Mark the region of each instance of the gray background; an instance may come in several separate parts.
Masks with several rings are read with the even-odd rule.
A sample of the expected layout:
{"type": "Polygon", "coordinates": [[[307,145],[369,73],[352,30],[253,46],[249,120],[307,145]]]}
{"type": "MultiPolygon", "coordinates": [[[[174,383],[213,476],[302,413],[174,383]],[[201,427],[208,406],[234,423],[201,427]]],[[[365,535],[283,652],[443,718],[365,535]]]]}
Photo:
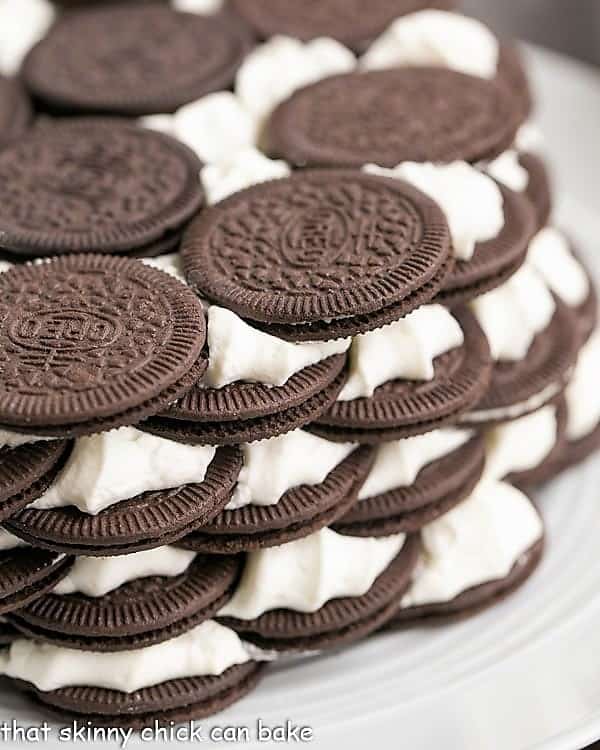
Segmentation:
{"type": "Polygon", "coordinates": [[[491,24],[495,30],[535,42],[567,53],[593,63],[600,64],[600,0],[462,0],[462,6],[466,12],[474,15],[491,24]]]}

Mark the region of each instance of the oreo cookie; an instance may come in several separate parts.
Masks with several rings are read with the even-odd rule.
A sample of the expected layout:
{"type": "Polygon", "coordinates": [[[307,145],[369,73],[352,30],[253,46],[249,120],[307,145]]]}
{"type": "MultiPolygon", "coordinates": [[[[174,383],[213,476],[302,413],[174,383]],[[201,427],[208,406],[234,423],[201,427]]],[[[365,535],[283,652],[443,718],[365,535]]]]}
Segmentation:
{"type": "Polygon", "coordinates": [[[462,423],[482,425],[491,424],[529,414],[558,396],[565,388],[575,361],[580,344],[580,337],[573,334],[576,324],[573,312],[561,301],[555,297],[556,308],[548,326],[534,337],[524,358],[514,361],[494,361],[489,389],[472,410],[461,417],[462,423]]]}
{"type": "Polygon", "coordinates": [[[33,115],[27,94],[18,80],[0,76],[0,149],[24,134],[33,119],[33,115]]]}
{"type": "Polygon", "coordinates": [[[209,522],[178,542],[178,546],[191,550],[214,554],[229,554],[281,545],[307,536],[333,523],[347,512],[356,501],[359,490],[371,467],[374,459],[374,452],[369,446],[360,446],[330,471],[322,483],[314,485],[299,485],[287,490],[275,504],[267,505],[250,504],[234,509],[224,509],[209,522]]]}
{"type": "Polygon", "coordinates": [[[441,286],[440,271],[446,273],[450,247],[448,226],[438,205],[412,187],[398,181],[350,171],[304,171],[290,177],[259,184],[235,194],[203,212],[187,231],[181,252],[187,281],[204,295],[278,335],[282,330],[271,326],[284,323],[292,339],[305,340],[306,333],[321,340],[341,335],[335,324],[342,320],[346,336],[364,329],[365,319],[358,316],[374,316],[372,327],[381,326],[380,313],[395,304],[394,314],[400,317],[426,301],[422,292],[428,284],[428,296],[441,286]]]}
{"type": "Polygon", "coordinates": [[[166,412],[157,417],[148,419],[140,425],[140,429],[158,436],[192,445],[236,445],[270,438],[304,426],[311,422],[334,403],[346,379],[344,355],[335,355],[292,376],[284,386],[271,388],[259,384],[235,383],[220,389],[207,389],[197,386],[166,412]]]}
{"type": "Polygon", "coordinates": [[[170,112],[211,92],[228,88],[232,83],[237,69],[250,47],[249,41],[239,24],[226,24],[215,16],[180,13],[158,3],[123,4],[64,15],[29,53],[24,61],[22,73],[25,84],[41,106],[54,113],[116,114],[133,117],[170,112]]]}
{"type": "Polygon", "coordinates": [[[391,380],[377,387],[372,396],[337,402],[308,428],[311,432],[334,441],[355,441],[368,444],[377,444],[421,434],[457,421],[462,414],[479,402],[488,389],[492,370],[492,363],[486,338],[472,313],[463,307],[452,314],[460,324],[465,342],[433,359],[434,376],[429,380],[391,380]]]}
{"type": "Polygon", "coordinates": [[[25,546],[19,546],[14,548],[0,549],[0,616],[21,608],[53,589],[68,572],[72,563],[72,558],[67,557],[63,554],[25,546]]]}
{"type": "Polygon", "coordinates": [[[515,273],[526,259],[529,243],[535,231],[535,223],[533,213],[525,197],[499,184],[503,200],[504,224],[499,234],[493,239],[477,243],[473,256],[468,260],[457,259],[451,272],[437,298],[438,301],[449,306],[454,306],[468,301],[502,284],[515,273]]]}
{"type": "MultiPolygon", "coordinates": [[[[354,536],[375,537],[401,533],[413,533],[445,513],[471,494],[482,474],[484,466],[484,441],[482,436],[475,434],[454,450],[424,466],[418,473],[413,483],[361,498],[346,515],[333,524],[333,528],[340,533],[354,536]]],[[[387,446],[380,446],[378,450],[385,451],[387,446]]]]}
{"type": "Polygon", "coordinates": [[[5,446],[0,449],[0,523],[35,500],[46,491],[56,476],[62,465],[64,456],[68,449],[67,441],[52,440],[26,444],[13,447],[5,446]]]}
{"type": "Polygon", "coordinates": [[[419,554],[418,536],[410,536],[405,539],[401,549],[364,594],[357,596],[343,596],[331,599],[314,611],[298,611],[282,608],[269,610],[252,619],[245,619],[229,616],[221,616],[220,621],[240,634],[242,638],[262,648],[286,652],[311,652],[346,646],[378,629],[392,617],[398,606],[398,600],[408,588],[419,554]]]}
{"type": "MultiPolygon", "coordinates": [[[[157,574],[130,580],[100,596],[87,595],[77,590],[59,588],[42,596],[10,616],[10,623],[28,637],[66,647],[99,652],[138,649],[176,637],[211,618],[230,599],[242,568],[242,559],[238,557],[214,556],[208,557],[199,553],[179,575],[171,576],[157,574]]],[[[74,572],[80,563],[85,567],[85,558],[78,558],[74,565],[74,572]]],[[[124,567],[129,563],[130,555],[121,560],[124,567]]],[[[98,570],[99,574],[104,561],[99,560],[98,570]]]]}
{"type": "Polygon", "coordinates": [[[369,12],[365,13],[360,0],[327,0],[299,3],[292,0],[230,0],[230,6],[253,30],[259,38],[264,39],[277,35],[283,35],[307,41],[321,37],[333,38],[355,50],[361,51],[390,24],[395,18],[427,8],[452,9],[458,4],[453,0],[375,0],[369,4],[369,12]]]}
{"type": "Polygon", "coordinates": [[[443,625],[459,622],[475,615],[501,602],[525,583],[534,572],[543,557],[544,543],[541,539],[525,552],[515,563],[506,577],[474,586],[464,591],[448,602],[427,604],[400,609],[386,625],[384,630],[402,629],[410,626],[443,625]]]}
{"type": "Polygon", "coordinates": [[[203,203],[203,194],[198,177],[201,164],[190,149],[169,136],[116,120],[75,118],[40,125],[0,152],[0,246],[4,252],[31,257],[83,252],[152,254],[166,252],[178,244],[184,228],[203,203]]]}
{"type": "Polygon", "coordinates": [[[391,168],[405,161],[449,162],[459,160],[474,162],[493,159],[512,145],[522,120],[521,113],[509,91],[499,83],[442,68],[426,67],[405,67],[369,72],[332,76],[297,91],[274,111],[266,127],[265,140],[269,154],[299,166],[360,167],[369,163],[391,168]]]}
{"type": "Polygon", "coordinates": [[[60,258],[42,264],[21,266],[0,275],[2,323],[0,330],[0,369],[3,381],[0,390],[0,422],[15,430],[45,435],[66,436],[89,434],[125,424],[131,424],[160,411],[187,391],[197,380],[204,363],[197,364],[204,344],[206,328],[202,304],[187,287],[164,273],[132,260],[96,255],[79,255],[60,258]]]}
{"type": "Polygon", "coordinates": [[[75,554],[93,556],[121,555],[169,544],[185,536],[198,527],[209,523],[229,501],[242,464],[241,454],[237,448],[219,448],[209,465],[203,481],[166,490],[150,491],[112,505],[93,515],[81,511],[73,505],[44,509],[26,508],[14,515],[5,523],[5,527],[21,539],[46,549],[75,554]]]}

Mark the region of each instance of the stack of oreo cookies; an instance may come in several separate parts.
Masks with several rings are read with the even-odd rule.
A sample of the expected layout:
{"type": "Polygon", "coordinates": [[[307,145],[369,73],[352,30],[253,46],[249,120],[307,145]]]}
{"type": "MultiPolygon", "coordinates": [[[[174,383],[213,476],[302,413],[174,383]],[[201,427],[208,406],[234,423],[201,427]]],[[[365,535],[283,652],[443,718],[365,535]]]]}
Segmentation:
{"type": "Polygon", "coordinates": [[[59,3],[57,21],[25,57],[19,79],[0,79],[0,549],[0,671],[38,702],[65,717],[89,717],[94,723],[135,727],[207,716],[251,691],[269,660],[345,646],[378,630],[463,618],[497,602],[528,579],[542,556],[543,519],[523,490],[547,480],[600,447],[600,403],[593,380],[600,360],[594,285],[568,239],[552,225],[550,184],[530,117],[531,95],[518,52],[479,23],[452,11],[452,1],[378,0],[359,10],[355,0],[319,0],[318,8],[291,0],[231,0],[223,4],[178,0],[168,3],[59,3]]]}

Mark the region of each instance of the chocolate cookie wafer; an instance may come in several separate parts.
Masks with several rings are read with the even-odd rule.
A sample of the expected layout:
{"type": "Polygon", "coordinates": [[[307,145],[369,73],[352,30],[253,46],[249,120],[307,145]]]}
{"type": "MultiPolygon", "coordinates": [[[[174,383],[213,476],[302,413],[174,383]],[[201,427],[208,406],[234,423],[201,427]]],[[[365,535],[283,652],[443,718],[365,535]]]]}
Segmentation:
{"type": "Polygon", "coordinates": [[[548,224],[552,211],[553,206],[552,191],[549,174],[544,160],[538,155],[532,152],[523,152],[519,154],[519,164],[527,171],[528,177],[528,183],[525,192],[526,197],[529,199],[535,210],[537,229],[540,230],[548,224]]]}
{"type": "Polygon", "coordinates": [[[212,621],[206,621],[190,631],[170,640],[152,646],[115,653],[107,653],[77,650],[23,639],[14,640],[0,657],[2,671],[16,687],[33,696],[40,705],[69,720],[92,721],[94,725],[140,729],[147,726],[166,725],[204,717],[224,709],[250,691],[258,682],[262,666],[234,632],[212,621]]]}
{"type": "Polygon", "coordinates": [[[391,534],[415,532],[445,513],[470,495],[482,475],[484,464],[484,441],[481,435],[470,435],[468,431],[440,430],[435,432],[393,443],[381,445],[377,448],[378,454],[370,476],[361,489],[358,501],[345,516],[333,524],[333,528],[340,533],[354,536],[371,537],[386,536],[391,534]],[[433,449],[433,455],[440,452],[445,441],[449,452],[427,463],[420,469],[412,482],[400,484],[400,475],[395,479],[396,485],[390,489],[381,490],[394,482],[391,467],[394,460],[399,464],[402,456],[406,464],[416,460],[419,443],[423,454],[433,449]]]}
{"type": "Polygon", "coordinates": [[[31,257],[83,252],[126,253],[153,254],[167,252],[179,243],[184,228],[203,203],[203,195],[198,176],[201,165],[194,153],[182,144],[166,135],[115,120],[74,118],[40,125],[0,152],[0,246],[4,252],[31,257]]]}
{"type": "Polygon", "coordinates": [[[239,590],[221,613],[220,621],[236,630],[245,639],[263,648],[287,652],[296,651],[307,652],[344,646],[371,633],[394,614],[398,599],[407,589],[417,561],[419,550],[418,537],[402,535],[375,540],[342,537],[325,528],[311,538],[275,549],[249,554],[239,590]],[[318,593],[311,596],[304,588],[303,575],[288,570],[288,565],[294,560],[324,582],[318,593]],[[287,571],[294,578],[294,593],[284,594],[275,581],[287,571]],[[315,550],[337,549],[336,557],[323,557],[318,561],[315,550]],[[334,584],[327,578],[333,573],[334,565],[342,579],[334,584]],[[354,553],[353,563],[349,556],[354,553]]]}
{"type": "Polygon", "coordinates": [[[93,9],[66,15],[55,24],[45,38],[31,50],[24,62],[22,72],[25,83],[40,105],[54,112],[138,116],[170,112],[211,92],[227,88],[232,84],[235,72],[251,44],[239,24],[226,24],[216,17],[176,12],[165,5],[154,3],[129,4],[93,9]]]}
{"type": "MultiPolygon", "coordinates": [[[[271,504],[260,504],[249,502],[239,503],[237,507],[226,508],[209,522],[177,543],[184,548],[214,554],[228,554],[280,545],[307,536],[324,527],[333,523],[347,512],[356,501],[359,489],[366,477],[374,459],[374,451],[368,446],[356,447],[349,444],[345,458],[333,466],[320,483],[293,485],[271,504]]],[[[311,460],[310,457],[298,455],[298,460],[311,460]]],[[[319,450],[318,440],[314,439],[314,449],[319,450]]],[[[306,436],[305,440],[310,441],[311,436],[306,436]]]]}
{"type": "Polygon", "coordinates": [[[397,17],[427,8],[452,9],[458,4],[453,0],[376,0],[369,5],[369,12],[365,13],[360,0],[328,0],[299,3],[292,0],[230,0],[229,5],[254,31],[260,39],[264,39],[281,34],[306,41],[320,37],[334,38],[352,49],[361,50],[389,24],[397,17]]]}
{"type": "MultiPolygon", "coordinates": [[[[11,442],[0,447],[0,523],[35,500],[47,490],[61,468],[68,446],[66,441],[54,440],[20,444],[19,435],[13,433],[10,437],[11,442]]],[[[2,438],[0,432],[0,443],[2,438]]]]}
{"type": "Polygon", "coordinates": [[[405,161],[450,162],[456,160],[472,162],[493,159],[512,145],[522,118],[508,89],[496,82],[441,68],[408,67],[333,76],[299,90],[277,107],[268,122],[265,136],[268,152],[298,166],[360,167],[369,163],[391,168],[405,161]]]}
{"type": "MultiPolygon", "coordinates": [[[[454,345],[432,360],[432,376],[421,379],[399,378],[388,380],[375,388],[370,397],[354,397],[350,393],[348,400],[339,400],[309,427],[310,431],[329,439],[374,444],[418,435],[454,422],[460,415],[479,402],[489,385],[492,368],[489,350],[485,336],[473,315],[465,308],[452,314],[463,336],[462,344],[454,345]]],[[[370,359],[369,347],[364,355],[370,359]]]]}
{"type": "Polygon", "coordinates": [[[136,261],[96,255],[68,256],[38,265],[16,267],[0,275],[2,326],[0,330],[0,370],[3,382],[0,391],[0,422],[17,431],[58,436],[89,434],[124,424],[130,424],[159,411],[186,392],[196,382],[205,362],[198,362],[205,338],[205,321],[202,306],[191,290],[162,272],[144,266],[136,261]]]}
{"type": "Polygon", "coordinates": [[[28,96],[18,80],[0,76],[0,149],[15,139],[22,136],[31,123],[33,116],[28,96]]]}
{"type": "Polygon", "coordinates": [[[30,547],[8,533],[4,529],[0,529],[0,615],[19,609],[53,589],[68,572],[72,563],[72,558],[59,553],[30,547]]]}
{"type": "Polygon", "coordinates": [[[171,639],[210,619],[231,597],[242,567],[242,559],[238,557],[195,555],[186,551],[163,547],[117,558],[76,558],[70,573],[54,590],[22,608],[9,621],[24,634],[37,640],[71,648],[100,652],[136,649],[171,639]]]}
{"type": "Polygon", "coordinates": [[[297,326],[299,336],[303,336],[303,325],[333,321],[331,333],[326,325],[310,334],[324,340],[341,335],[334,324],[341,319],[347,328],[342,337],[360,331],[365,321],[356,317],[375,315],[374,327],[381,325],[376,315],[391,305],[400,304],[403,309],[394,311],[399,318],[424,302],[422,291],[427,284],[429,294],[441,285],[440,273],[448,273],[449,239],[447,225],[439,208],[419,191],[397,181],[349,171],[306,171],[281,179],[260,184],[234,194],[202,213],[187,232],[182,251],[185,274],[189,283],[207,297],[270,330],[271,324],[286,324],[292,340],[297,326]]]}

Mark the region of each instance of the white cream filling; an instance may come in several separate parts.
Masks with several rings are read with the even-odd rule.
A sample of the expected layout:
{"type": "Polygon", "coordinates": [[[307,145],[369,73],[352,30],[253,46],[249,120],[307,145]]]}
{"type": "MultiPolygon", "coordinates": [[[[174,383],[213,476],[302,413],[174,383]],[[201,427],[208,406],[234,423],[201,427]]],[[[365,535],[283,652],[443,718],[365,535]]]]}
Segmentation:
{"type": "Polygon", "coordinates": [[[327,527],[318,532],[302,539],[277,547],[262,549],[248,554],[241,582],[233,597],[218,614],[246,620],[252,619],[270,610],[281,608],[302,612],[315,612],[330,600],[340,597],[357,597],[366,594],[377,578],[388,566],[402,548],[405,538],[403,534],[379,538],[363,538],[339,535],[327,527]]]}
{"type": "Polygon", "coordinates": [[[217,449],[212,446],[190,446],[144,433],[132,427],[124,427],[117,430],[77,439],[69,459],[51,487],[29,507],[44,509],[75,505],[82,512],[94,515],[116,503],[136,496],[144,492],[174,488],[182,485],[202,482],[217,449]]]}
{"type": "Polygon", "coordinates": [[[7,75],[13,75],[17,73],[25,56],[32,46],[41,39],[49,28],[55,15],[51,4],[46,0],[1,0],[0,5],[0,73],[7,75]]]}
{"type": "Polygon", "coordinates": [[[13,535],[5,529],[0,527],[0,552],[8,551],[22,546],[29,546],[28,543],[13,535]]]}
{"type": "Polygon", "coordinates": [[[183,283],[187,283],[184,276],[180,253],[172,253],[152,258],[143,258],[141,262],[148,266],[159,269],[172,276],[183,283]]]}
{"type": "Polygon", "coordinates": [[[220,675],[231,666],[244,663],[253,659],[235,631],[209,620],[182,635],[161,643],[137,650],[104,653],[72,649],[24,639],[15,640],[9,648],[0,653],[0,674],[34,684],[40,691],[50,691],[69,686],[93,686],[128,693],[179,678],[220,675]]]}
{"type": "Polygon", "coordinates": [[[210,354],[209,367],[203,378],[204,384],[210,387],[219,388],[237,381],[258,382],[274,386],[280,386],[286,383],[292,375],[307,367],[333,355],[346,352],[351,344],[351,339],[340,339],[333,341],[301,343],[288,342],[254,328],[246,323],[234,313],[222,307],[211,306],[208,311],[208,329],[207,338],[210,354]]]}
{"type": "Polygon", "coordinates": [[[290,167],[284,160],[272,160],[250,145],[242,150],[232,152],[229,157],[224,157],[220,162],[209,164],[201,170],[201,179],[209,204],[214,204],[234,193],[256,184],[266,181],[285,177],[289,175],[291,171],[290,167]]]}
{"type": "Polygon", "coordinates": [[[568,241],[560,231],[552,227],[545,227],[537,233],[531,241],[528,249],[527,262],[541,276],[548,287],[569,306],[576,307],[584,303],[588,296],[590,289],[590,283],[586,272],[571,252],[568,241]]]}
{"type": "Polygon", "coordinates": [[[226,508],[231,510],[250,505],[275,505],[288,490],[301,485],[314,485],[321,484],[335,467],[347,458],[357,446],[349,443],[334,443],[299,429],[283,435],[249,444],[242,445],[243,464],[233,496],[226,508]]]}
{"type": "Polygon", "coordinates": [[[62,595],[80,593],[90,597],[101,597],[128,582],[152,576],[176,577],[184,572],[196,556],[195,552],[176,548],[170,545],[149,550],[146,550],[116,557],[77,557],[67,576],[61,580],[53,590],[53,594],[62,595]]]}
{"type": "Polygon", "coordinates": [[[563,388],[564,381],[548,384],[544,389],[525,400],[508,406],[484,410],[476,410],[468,412],[461,417],[460,422],[466,424],[474,424],[494,420],[512,420],[537,410],[546,404],[555,396],[559,394],[563,388]]]}
{"type": "Polygon", "coordinates": [[[467,261],[471,259],[475,251],[477,243],[493,239],[499,235],[504,225],[503,196],[496,183],[488,176],[466,162],[457,161],[444,165],[428,163],[404,162],[392,169],[382,168],[376,165],[367,165],[364,169],[369,173],[400,179],[408,182],[434,200],[442,210],[446,217],[452,239],[453,253],[456,258],[467,261]]]}
{"type": "Polygon", "coordinates": [[[335,40],[328,38],[319,38],[305,43],[293,38],[282,36],[274,36],[248,55],[237,72],[235,84],[235,92],[243,106],[254,118],[257,123],[261,124],[279,103],[286,99],[297,89],[326,77],[352,71],[356,65],[356,60],[352,52],[335,40]]]}
{"type": "Polygon", "coordinates": [[[23,433],[19,433],[4,429],[0,429],[0,449],[5,447],[10,449],[19,447],[23,445],[38,442],[52,440],[57,438],[50,438],[23,433]]]}
{"type": "Polygon", "coordinates": [[[544,150],[545,143],[543,134],[539,127],[531,121],[527,121],[518,129],[515,139],[514,146],[518,151],[538,154],[544,150]]]}
{"type": "Polygon", "coordinates": [[[419,473],[425,466],[446,456],[457,450],[471,438],[472,434],[469,430],[450,428],[443,428],[425,434],[383,444],[378,447],[375,462],[359,493],[358,499],[363,500],[389,491],[396,488],[409,486],[415,482],[419,473]]]}
{"type": "Polygon", "coordinates": [[[412,65],[445,67],[470,75],[491,79],[496,75],[499,56],[499,43],[491,31],[482,23],[474,19],[454,13],[437,10],[424,10],[397,18],[380,37],[373,42],[359,62],[363,70],[370,70],[412,65]]]}
{"type": "Polygon", "coordinates": [[[501,480],[513,472],[520,472],[532,469],[540,465],[556,445],[557,431],[556,406],[549,405],[518,419],[498,424],[486,432],[486,462],[484,475],[488,478],[501,480]]]}
{"type": "Polygon", "coordinates": [[[496,180],[512,190],[518,192],[523,192],[527,189],[529,182],[529,174],[525,168],[520,164],[518,150],[510,149],[501,154],[493,160],[482,165],[485,172],[496,180]]]}
{"type": "Polygon", "coordinates": [[[449,601],[473,586],[506,577],[519,559],[543,534],[542,521],[529,499],[520,491],[505,483],[483,480],[478,485],[470,497],[443,516],[421,530],[423,554],[416,571],[412,585],[401,601],[402,608],[449,601]]]}
{"type": "Polygon", "coordinates": [[[220,91],[205,96],[180,108],[173,114],[157,114],[141,118],[140,123],[145,127],[167,133],[191,147],[203,162],[210,164],[230,160],[238,152],[243,151],[253,146],[257,138],[257,123],[232,92],[220,91]]]}
{"type": "Polygon", "coordinates": [[[572,377],[565,391],[568,413],[566,434],[569,440],[574,441],[584,437],[594,430],[600,421],[600,389],[599,385],[600,363],[600,330],[596,330],[582,348],[579,353],[572,377]]]}
{"type": "Polygon", "coordinates": [[[4,260],[0,260],[0,273],[3,273],[9,270],[14,266],[14,264],[8,261],[4,260]]]}
{"type": "Polygon", "coordinates": [[[555,312],[555,304],[551,293],[545,283],[534,270],[525,264],[502,285],[478,297],[471,303],[471,307],[487,337],[493,359],[497,361],[519,361],[525,357],[536,335],[547,328],[555,312]]]}
{"type": "Polygon", "coordinates": [[[393,379],[430,380],[434,377],[434,358],[464,343],[464,335],[457,320],[441,305],[434,304],[421,307],[400,320],[379,329],[354,337],[350,350],[350,364],[349,377],[337,400],[343,401],[372,396],[378,386],[393,379]]]}
{"type": "Polygon", "coordinates": [[[186,12],[195,13],[203,15],[209,15],[217,13],[223,6],[224,0],[171,0],[171,4],[173,8],[181,12],[186,12]]]}

